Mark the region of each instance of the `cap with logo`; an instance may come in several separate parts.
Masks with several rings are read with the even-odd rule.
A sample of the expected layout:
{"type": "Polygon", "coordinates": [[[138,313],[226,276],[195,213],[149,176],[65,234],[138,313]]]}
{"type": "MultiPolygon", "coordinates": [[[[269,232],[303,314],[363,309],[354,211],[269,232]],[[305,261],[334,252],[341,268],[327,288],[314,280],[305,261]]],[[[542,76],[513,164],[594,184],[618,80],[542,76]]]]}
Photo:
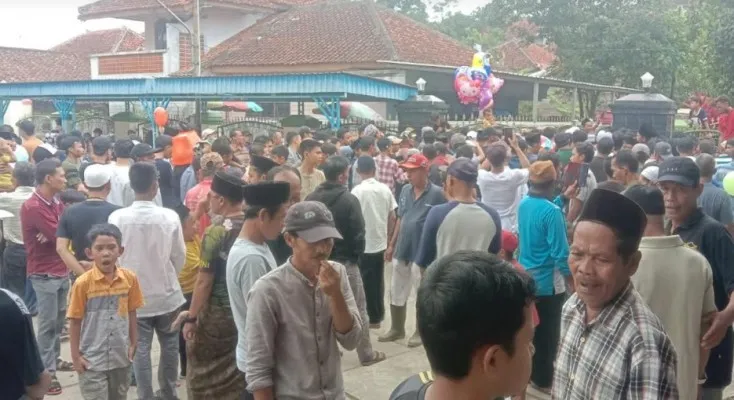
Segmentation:
{"type": "Polygon", "coordinates": [[[342,239],[341,235],[336,228],[332,213],[323,203],[314,201],[303,201],[290,207],[286,215],[284,225],[284,231],[289,232],[295,232],[297,236],[309,243],[314,243],[328,238],[337,239],[342,239]]]}
{"type": "Polygon", "coordinates": [[[147,156],[155,154],[158,151],[148,144],[146,143],[135,144],[129,156],[134,160],[147,156]]]}
{"type": "Polygon", "coordinates": [[[428,159],[424,155],[420,154],[413,154],[408,157],[404,163],[400,164],[400,168],[407,169],[421,169],[419,168],[427,169],[429,165],[428,159]]]}
{"type": "Polygon", "coordinates": [[[673,157],[663,161],[659,166],[658,177],[658,182],[674,182],[689,187],[697,187],[700,179],[700,172],[699,168],[694,161],[686,157],[673,157]]]}
{"type": "Polygon", "coordinates": [[[478,165],[471,160],[467,158],[461,158],[457,159],[450,164],[447,170],[447,174],[456,178],[464,182],[471,184],[476,184],[478,176],[478,165]]]}
{"type": "Polygon", "coordinates": [[[665,142],[659,142],[657,143],[656,143],[654,148],[654,152],[658,155],[664,160],[673,157],[672,151],[672,147],[669,143],[665,142]]]}
{"type": "Polygon", "coordinates": [[[84,170],[83,180],[86,187],[92,189],[100,188],[110,182],[113,172],[111,165],[95,164],[89,164],[84,170]]]}

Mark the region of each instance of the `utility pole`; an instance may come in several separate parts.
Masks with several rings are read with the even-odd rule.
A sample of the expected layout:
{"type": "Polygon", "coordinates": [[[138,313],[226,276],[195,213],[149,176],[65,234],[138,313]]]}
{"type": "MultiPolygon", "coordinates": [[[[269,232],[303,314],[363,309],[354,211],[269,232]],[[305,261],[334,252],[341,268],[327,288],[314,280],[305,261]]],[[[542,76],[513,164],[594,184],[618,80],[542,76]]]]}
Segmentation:
{"type": "MultiPolygon", "coordinates": [[[[200,77],[201,75],[201,56],[202,52],[201,45],[201,40],[200,21],[201,23],[200,14],[200,0],[194,0],[193,21],[193,34],[192,41],[193,47],[192,52],[195,76],[200,77]]],[[[201,122],[201,100],[197,97],[195,100],[195,126],[200,133],[202,129],[201,122]]]]}

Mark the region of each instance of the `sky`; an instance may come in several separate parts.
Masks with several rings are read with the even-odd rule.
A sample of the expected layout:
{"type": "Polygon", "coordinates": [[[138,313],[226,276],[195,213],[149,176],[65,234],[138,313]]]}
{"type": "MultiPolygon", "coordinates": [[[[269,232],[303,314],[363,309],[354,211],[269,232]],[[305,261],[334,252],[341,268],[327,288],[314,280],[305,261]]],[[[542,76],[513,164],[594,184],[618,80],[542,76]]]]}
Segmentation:
{"type": "MultiPolygon", "coordinates": [[[[0,4],[0,14],[2,18],[0,25],[0,46],[42,49],[48,49],[84,32],[125,26],[142,33],[143,24],[135,21],[112,19],[103,19],[83,22],[77,19],[79,6],[93,2],[95,0],[2,0],[0,4]]],[[[469,12],[488,0],[459,0],[457,9],[462,12],[469,12]]]]}

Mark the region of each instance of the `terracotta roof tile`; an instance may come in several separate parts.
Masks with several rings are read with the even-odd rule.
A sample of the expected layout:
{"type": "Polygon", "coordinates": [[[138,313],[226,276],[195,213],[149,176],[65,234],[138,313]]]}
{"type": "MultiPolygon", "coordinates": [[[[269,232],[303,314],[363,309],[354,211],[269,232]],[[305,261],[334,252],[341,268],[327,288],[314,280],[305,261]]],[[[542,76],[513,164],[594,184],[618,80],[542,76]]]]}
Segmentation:
{"type": "Polygon", "coordinates": [[[534,43],[528,44],[524,44],[518,39],[513,39],[493,49],[491,52],[497,59],[497,67],[503,70],[511,72],[515,72],[531,70],[541,70],[549,68],[555,62],[556,58],[555,54],[552,48],[548,46],[542,46],[534,43]]]}
{"type": "MultiPolygon", "coordinates": [[[[117,13],[133,11],[143,11],[149,9],[162,7],[156,0],[98,0],[98,1],[79,7],[79,18],[83,20],[113,16],[117,13]]],[[[237,6],[264,8],[262,9],[284,10],[295,5],[301,5],[314,3],[319,0],[207,0],[210,5],[220,3],[237,6]]],[[[194,0],[162,0],[168,7],[175,8],[180,7],[189,8],[194,4],[194,0]]]]}
{"type": "Polygon", "coordinates": [[[144,37],[140,34],[124,27],[115,29],[92,31],[82,34],[66,41],[50,49],[54,51],[78,53],[86,55],[140,50],[143,46],[144,42],[144,37]]]}
{"type": "Polygon", "coordinates": [[[91,75],[89,59],[80,54],[18,48],[0,47],[0,81],[15,82],[61,81],[70,80],[88,80],[91,75]]]}
{"type": "Polygon", "coordinates": [[[379,60],[386,60],[445,65],[459,65],[469,62],[474,50],[442,34],[390,10],[375,6],[371,1],[323,2],[307,6],[298,7],[267,17],[210,50],[204,60],[204,67],[231,66],[247,66],[372,63],[379,60]]]}

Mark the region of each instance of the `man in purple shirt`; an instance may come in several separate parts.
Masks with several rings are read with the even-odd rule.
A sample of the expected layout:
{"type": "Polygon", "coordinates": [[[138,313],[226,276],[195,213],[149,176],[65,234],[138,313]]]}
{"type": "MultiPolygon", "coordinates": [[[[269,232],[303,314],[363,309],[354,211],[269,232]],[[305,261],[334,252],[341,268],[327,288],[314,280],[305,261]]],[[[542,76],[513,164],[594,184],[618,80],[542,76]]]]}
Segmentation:
{"type": "Polygon", "coordinates": [[[24,202],[20,210],[24,246],[27,254],[27,273],[37,296],[38,306],[38,328],[37,339],[42,360],[45,367],[53,376],[48,395],[56,395],[61,393],[61,387],[55,375],[56,370],[71,370],[70,363],[60,361],[60,338],[64,324],[67,304],[67,296],[69,289],[69,271],[55,249],[57,225],[64,208],[55,196],[66,188],[65,174],[60,162],[56,159],[47,159],[36,164],[36,189],[32,196],[24,202]]]}

